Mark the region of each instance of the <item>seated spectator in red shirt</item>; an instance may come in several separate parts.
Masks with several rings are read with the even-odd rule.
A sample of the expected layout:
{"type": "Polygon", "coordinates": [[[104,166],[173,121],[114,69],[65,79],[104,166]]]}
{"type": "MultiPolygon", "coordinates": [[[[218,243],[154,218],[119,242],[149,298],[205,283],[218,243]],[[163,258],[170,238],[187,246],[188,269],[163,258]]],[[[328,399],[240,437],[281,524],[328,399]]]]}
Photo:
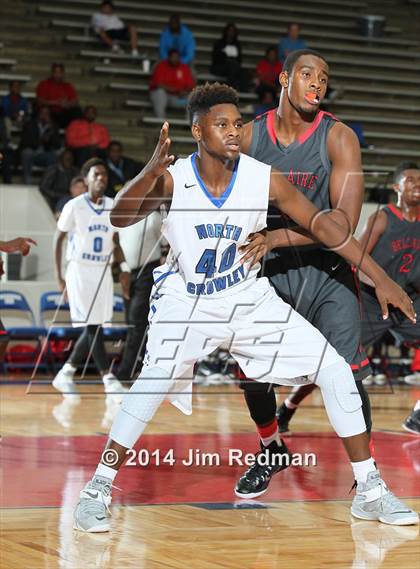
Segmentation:
{"type": "Polygon", "coordinates": [[[264,59],[259,61],[256,68],[257,82],[256,92],[262,97],[265,91],[270,91],[277,97],[279,90],[279,76],[282,70],[282,65],[278,57],[278,51],[276,46],[269,46],[266,50],[264,59]]]}
{"type": "Polygon", "coordinates": [[[117,41],[130,41],[131,49],[131,53],[133,57],[139,57],[139,53],[137,47],[137,31],[135,27],[131,25],[125,25],[122,19],[117,16],[113,13],[113,3],[109,0],[103,0],[101,3],[100,12],[93,13],[91,20],[91,25],[95,32],[105,44],[115,52],[122,51],[117,41]]]}
{"type": "Polygon", "coordinates": [[[39,83],[36,89],[37,105],[48,105],[50,109],[53,120],[58,124],[60,128],[65,128],[72,119],[79,118],[81,114],[76,91],[72,84],[64,80],[65,76],[65,69],[63,63],[53,63],[51,67],[51,76],[39,83]]]}
{"type": "Polygon", "coordinates": [[[180,62],[180,56],[179,51],[172,48],[169,52],[168,59],[162,61],[157,64],[153,71],[150,83],[150,95],[154,110],[155,115],[159,118],[166,118],[166,107],[182,108],[186,108],[188,94],[195,87],[195,82],[191,70],[187,65],[180,62]]]}
{"type": "Polygon", "coordinates": [[[32,184],[32,169],[34,165],[45,168],[57,162],[57,152],[61,145],[58,129],[51,119],[49,107],[45,105],[40,107],[36,116],[28,120],[23,126],[20,143],[21,155],[21,160],[23,172],[23,179],[25,184],[32,184]]]}
{"type": "Polygon", "coordinates": [[[96,122],[97,110],[95,106],[90,105],[85,108],[83,118],[77,119],[71,122],[66,130],[66,144],[73,152],[76,165],[80,167],[85,161],[94,156],[98,156],[105,159],[105,151],[110,142],[110,136],[107,127],[101,124],[96,122]]]}

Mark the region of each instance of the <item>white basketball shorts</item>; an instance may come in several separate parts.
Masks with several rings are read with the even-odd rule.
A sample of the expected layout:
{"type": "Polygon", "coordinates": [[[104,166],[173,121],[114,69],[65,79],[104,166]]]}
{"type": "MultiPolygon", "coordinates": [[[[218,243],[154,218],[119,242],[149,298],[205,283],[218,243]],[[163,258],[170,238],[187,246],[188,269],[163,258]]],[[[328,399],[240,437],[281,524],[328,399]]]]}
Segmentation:
{"type": "MultiPolygon", "coordinates": [[[[191,413],[191,383],[193,379],[193,367],[196,362],[220,347],[227,349],[238,363],[248,379],[283,385],[295,385],[300,382],[295,378],[315,374],[320,370],[343,360],[319,331],[277,296],[267,278],[258,279],[244,290],[221,299],[193,298],[182,295],[176,287],[172,290],[169,283],[171,278],[178,279],[178,275],[166,278],[167,284],[159,289],[157,296],[152,290],[149,320],[150,325],[145,362],[145,366],[161,368],[178,382],[169,398],[186,413],[191,413]],[[189,394],[189,398],[180,397],[189,394]]],[[[301,383],[312,382],[314,378],[302,379],[301,383]]]]}
{"type": "Polygon", "coordinates": [[[110,265],[103,265],[98,267],[72,261],[67,266],[66,277],[66,284],[67,294],[69,301],[72,324],[75,327],[91,325],[101,325],[112,320],[113,306],[113,283],[110,265]]]}

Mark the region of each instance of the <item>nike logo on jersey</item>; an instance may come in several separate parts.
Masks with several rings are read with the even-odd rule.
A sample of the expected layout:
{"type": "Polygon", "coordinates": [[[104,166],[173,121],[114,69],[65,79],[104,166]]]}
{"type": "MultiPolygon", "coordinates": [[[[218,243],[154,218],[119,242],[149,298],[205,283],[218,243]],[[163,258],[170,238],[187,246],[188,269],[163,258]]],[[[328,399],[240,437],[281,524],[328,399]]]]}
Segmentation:
{"type": "Polygon", "coordinates": [[[196,184],[192,184],[190,185],[184,184],[184,188],[188,189],[192,187],[196,186],[196,184]]]}
{"type": "Polygon", "coordinates": [[[104,516],[105,517],[100,517],[96,516],[96,519],[99,521],[101,521],[107,518],[104,516]]]}
{"type": "Polygon", "coordinates": [[[339,267],[341,263],[340,262],[336,265],[331,267],[332,271],[334,271],[339,267]]]}
{"type": "Polygon", "coordinates": [[[97,499],[99,494],[97,491],[95,494],[94,494],[87,491],[85,491],[87,495],[93,499],[97,499]]]}

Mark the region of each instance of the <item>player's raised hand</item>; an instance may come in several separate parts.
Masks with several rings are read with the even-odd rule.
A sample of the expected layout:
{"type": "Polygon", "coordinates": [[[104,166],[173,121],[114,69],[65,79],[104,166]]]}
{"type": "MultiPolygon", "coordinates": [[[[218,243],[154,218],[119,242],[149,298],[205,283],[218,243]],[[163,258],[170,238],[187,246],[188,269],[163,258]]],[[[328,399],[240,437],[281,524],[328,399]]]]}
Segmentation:
{"type": "Polygon", "coordinates": [[[148,164],[148,168],[157,178],[164,174],[169,165],[174,161],[174,155],[169,155],[171,140],[169,137],[169,124],[166,120],[162,126],[160,133],[159,139],[154,152],[148,164]]]}
{"type": "Polygon", "coordinates": [[[388,319],[389,313],[388,306],[389,304],[402,311],[405,316],[415,324],[416,322],[416,316],[412,302],[410,298],[400,286],[388,277],[386,277],[380,284],[376,286],[375,291],[378,301],[381,307],[382,314],[384,319],[388,319]]]}
{"type": "Polygon", "coordinates": [[[28,255],[30,251],[31,245],[37,245],[37,242],[30,238],[23,237],[19,237],[12,240],[3,243],[2,250],[8,253],[20,252],[24,256],[28,255]]]}

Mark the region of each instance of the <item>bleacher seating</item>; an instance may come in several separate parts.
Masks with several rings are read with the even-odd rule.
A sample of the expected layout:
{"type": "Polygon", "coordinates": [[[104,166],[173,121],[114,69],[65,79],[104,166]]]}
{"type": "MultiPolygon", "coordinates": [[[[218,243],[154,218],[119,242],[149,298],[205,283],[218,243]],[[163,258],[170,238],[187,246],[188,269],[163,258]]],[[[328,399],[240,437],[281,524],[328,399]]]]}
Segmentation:
{"type": "MultiPolygon", "coordinates": [[[[182,0],[175,7],[197,38],[196,70],[199,81],[214,79],[208,72],[212,43],[219,36],[226,21],[234,20],[239,28],[245,66],[251,71],[269,43],[276,43],[286,31],[287,23],[292,19],[302,23],[302,34],[309,46],[321,51],[331,64],[332,86],[340,91],[340,96],[330,103],[328,109],[345,121],[362,123],[369,148],[363,149],[363,162],[366,169],[372,165],[389,169],[404,157],[418,159],[420,155],[420,138],[418,132],[420,121],[420,48],[415,23],[416,7],[404,4],[405,15],[401,13],[401,8],[390,0],[384,0],[379,10],[377,3],[352,1],[339,5],[333,0],[324,0],[314,3],[309,0],[279,3],[270,0],[264,4],[264,11],[257,0],[233,0],[227,5],[221,0],[182,0]],[[366,38],[357,31],[358,17],[378,10],[388,18],[384,36],[366,38]]],[[[22,0],[3,9],[9,14],[10,34],[5,30],[1,57],[10,63],[0,64],[0,89],[6,87],[6,76],[17,75],[25,79],[25,92],[32,95],[37,82],[47,75],[52,54],[66,63],[66,75],[77,87],[82,104],[93,103],[99,108],[98,120],[108,125],[113,138],[121,139],[128,155],[144,160],[150,154],[157,136],[158,121],[153,120],[148,93],[149,74],[141,71],[141,62],[135,61],[127,54],[114,54],[105,49],[89,30],[89,18],[98,5],[97,0],[45,0],[37,2],[22,0]],[[27,38],[19,39],[12,31],[22,26],[33,40],[31,53],[25,53],[27,38]]],[[[174,7],[169,2],[158,4],[149,1],[119,0],[117,11],[123,18],[137,26],[139,33],[139,51],[155,62],[159,35],[174,7]]],[[[181,155],[191,151],[193,144],[183,112],[171,111],[171,136],[176,154],[181,155]]],[[[241,108],[247,120],[252,116],[253,94],[241,94],[241,108]]],[[[378,182],[367,173],[367,188],[378,182]]]]}

